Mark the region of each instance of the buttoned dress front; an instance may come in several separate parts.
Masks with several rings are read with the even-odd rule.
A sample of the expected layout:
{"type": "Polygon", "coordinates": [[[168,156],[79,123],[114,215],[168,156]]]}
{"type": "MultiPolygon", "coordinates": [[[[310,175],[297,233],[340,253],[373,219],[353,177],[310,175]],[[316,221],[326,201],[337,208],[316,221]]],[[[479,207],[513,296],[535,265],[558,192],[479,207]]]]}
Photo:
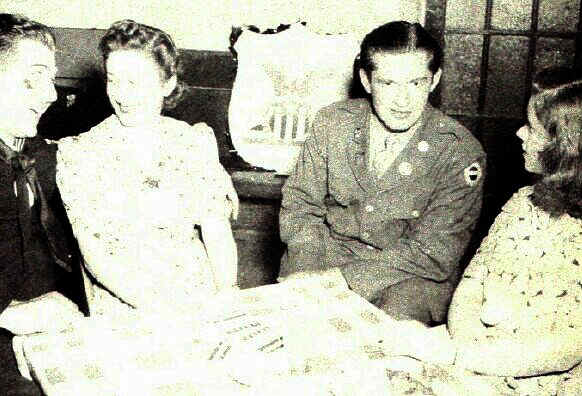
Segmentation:
{"type": "Polygon", "coordinates": [[[428,104],[418,127],[404,148],[382,176],[378,177],[368,166],[371,107],[366,99],[354,99],[336,103],[322,109],[316,116],[295,168],[284,186],[280,220],[281,237],[288,247],[282,259],[280,277],[299,271],[316,271],[339,266],[351,289],[370,300],[378,298],[382,291],[405,280],[420,278],[444,283],[458,276],[459,261],[469,241],[481,210],[483,179],[486,162],[485,155],[479,143],[464,127],[428,104]]]}

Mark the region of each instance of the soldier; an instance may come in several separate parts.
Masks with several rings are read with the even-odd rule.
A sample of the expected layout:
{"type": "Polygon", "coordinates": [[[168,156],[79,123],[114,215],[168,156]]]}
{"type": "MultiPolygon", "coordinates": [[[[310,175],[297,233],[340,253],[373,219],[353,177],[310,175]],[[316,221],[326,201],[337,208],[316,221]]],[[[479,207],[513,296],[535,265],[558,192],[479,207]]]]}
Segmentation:
{"type": "Polygon", "coordinates": [[[0,366],[0,387],[2,395],[42,395],[40,389],[32,382],[20,376],[13,350],[12,341],[15,334],[26,334],[50,330],[59,330],[88,313],[81,272],[80,259],[69,225],[64,217],[64,210],[55,182],[56,149],[37,136],[37,122],[50,104],[56,100],[54,80],[56,74],[54,37],[46,26],[16,15],[0,14],[0,85],[4,91],[0,103],[0,366]]]}
{"type": "Polygon", "coordinates": [[[485,155],[479,143],[466,128],[428,104],[428,96],[438,85],[441,75],[442,49],[421,25],[398,21],[379,26],[364,38],[359,57],[359,76],[369,98],[342,101],[323,108],[316,116],[295,168],[284,186],[280,218],[281,238],[288,246],[281,263],[280,281],[303,273],[338,268],[352,290],[358,293],[397,319],[413,319],[428,324],[443,323],[458,278],[459,262],[470,239],[481,209],[485,155]]]}

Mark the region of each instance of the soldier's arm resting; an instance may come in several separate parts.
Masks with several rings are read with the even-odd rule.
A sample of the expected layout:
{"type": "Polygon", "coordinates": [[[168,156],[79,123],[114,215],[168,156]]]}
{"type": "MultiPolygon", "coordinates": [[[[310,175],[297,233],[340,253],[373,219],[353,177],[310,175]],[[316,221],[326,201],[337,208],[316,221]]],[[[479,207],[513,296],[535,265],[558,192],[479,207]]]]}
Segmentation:
{"type": "Polygon", "coordinates": [[[281,263],[280,277],[283,278],[292,273],[300,271],[309,271],[322,269],[325,249],[324,242],[328,230],[324,223],[325,209],[324,199],[327,193],[327,170],[326,151],[324,135],[326,126],[319,114],[314,120],[311,132],[303,145],[295,167],[282,189],[282,201],[280,213],[280,233],[282,241],[287,244],[287,251],[281,263]]]}
{"type": "Polygon", "coordinates": [[[376,293],[392,284],[389,274],[395,269],[410,275],[440,282],[448,281],[458,269],[459,263],[470,240],[481,211],[484,172],[486,165],[485,155],[475,158],[463,158],[453,161],[448,172],[431,198],[430,202],[417,221],[412,222],[408,231],[391,246],[373,249],[362,247],[356,247],[353,252],[360,260],[343,267],[342,272],[351,288],[356,292],[366,290],[370,293],[376,293]],[[468,171],[475,166],[480,170],[477,181],[468,180],[468,171]],[[375,290],[370,290],[370,284],[376,285],[375,290]]]}

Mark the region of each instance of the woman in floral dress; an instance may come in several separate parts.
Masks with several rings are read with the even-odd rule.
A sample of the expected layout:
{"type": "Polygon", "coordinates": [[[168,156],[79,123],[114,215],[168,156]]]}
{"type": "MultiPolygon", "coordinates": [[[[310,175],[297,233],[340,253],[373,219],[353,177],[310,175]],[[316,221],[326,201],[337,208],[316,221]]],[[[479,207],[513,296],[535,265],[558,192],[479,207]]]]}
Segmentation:
{"type": "MultiPolygon", "coordinates": [[[[163,109],[174,106],[183,88],[178,80],[179,55],[171,37],[161,30],[129,20],[113,23],[100,42],[107,79],[107,93],[115,113],[88,132],[59,141],[57,179],[66,209],[84,257],[87,271],[98,284],[125,303],[136,308],[155,312],[174,311],[190,312],[196,304],[218,291],[236,289],[237,263],[236,247],[231,230],[229,218],[237,201],[229,176],[219,163],[217,146],[212,129],[203,123],[192,125],[161,115],[163,109]]],[[[94,288],[93,312],[107,310],[108,293],[99,288],[94,288]]]]}

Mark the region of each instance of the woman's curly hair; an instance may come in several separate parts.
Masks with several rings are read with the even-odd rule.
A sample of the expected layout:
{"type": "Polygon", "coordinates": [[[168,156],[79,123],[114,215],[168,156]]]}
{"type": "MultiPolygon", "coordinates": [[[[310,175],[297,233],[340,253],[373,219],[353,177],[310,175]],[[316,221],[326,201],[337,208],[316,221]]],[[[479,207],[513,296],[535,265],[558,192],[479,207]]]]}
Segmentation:
{"type": "Polygon", "coordinates": [[[168,34],[161,30],[147,25],[138,23],[132,20],[126,19],[112,24],[101,40],[99,45],[105,64],[111,52],[118,50],[141,50],[146,51],[159,66],[166,81],[175,76],[177,80],[176,86],[172,93],[164,98],[164,109],[168,110],[173,108],[177,105],[181,98],[185,89],[185,85],[180,81],[181,69],[182,66],[179,52],[172,39],[168,34]]]}
{"type": "Polygon", "coordinates": [[[534,186],[534,192],[530,198],[534,204],[554,216],[559,216],[566,213],[575,218],[582,218],[582,73],[576,70],[562,68],[546,70],[538,75],[534,84],[534,94],[531,100],[536,115],[543,126],[550,140],[547,146],[539,154],[539,159],[544,171],[543,176],[534,186]]]}

